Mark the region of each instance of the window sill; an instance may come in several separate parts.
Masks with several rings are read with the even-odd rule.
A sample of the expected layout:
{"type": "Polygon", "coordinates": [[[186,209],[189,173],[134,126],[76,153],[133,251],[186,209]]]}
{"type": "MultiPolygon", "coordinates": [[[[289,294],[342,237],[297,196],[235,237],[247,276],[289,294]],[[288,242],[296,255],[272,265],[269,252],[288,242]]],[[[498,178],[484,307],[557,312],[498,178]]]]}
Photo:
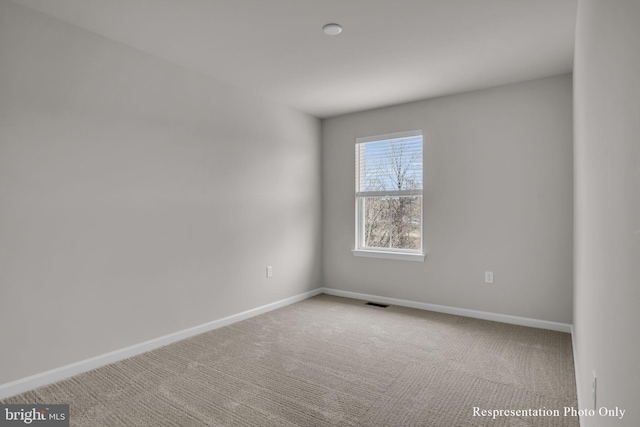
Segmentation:
{"type": "Polygon", "coordinates": [[[379,258],[388,259],[409,261],[424,262],[425,256],[424,254],[416,253],[390,252],[383,251],[361,250],[354,249],[352,252],[354,256],[364,257],[379,258]]]}

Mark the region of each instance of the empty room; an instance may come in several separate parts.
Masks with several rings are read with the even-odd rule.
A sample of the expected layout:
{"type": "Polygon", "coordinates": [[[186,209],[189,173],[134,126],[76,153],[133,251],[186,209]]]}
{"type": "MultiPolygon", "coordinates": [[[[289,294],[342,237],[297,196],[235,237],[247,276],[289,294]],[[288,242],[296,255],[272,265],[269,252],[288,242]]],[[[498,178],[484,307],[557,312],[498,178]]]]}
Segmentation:
{"type": "Polygon", "coordinates": [[[0,0],[0,426],[592,426],[640,426],[640,0],[0,0]]]}

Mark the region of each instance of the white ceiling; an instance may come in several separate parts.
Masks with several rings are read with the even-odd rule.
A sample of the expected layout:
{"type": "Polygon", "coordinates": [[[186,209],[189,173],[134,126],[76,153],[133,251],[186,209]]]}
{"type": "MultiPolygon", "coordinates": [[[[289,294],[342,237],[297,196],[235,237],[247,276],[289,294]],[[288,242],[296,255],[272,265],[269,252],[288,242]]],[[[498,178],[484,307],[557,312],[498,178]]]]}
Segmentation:
{"type": "Polygon", "coordinates": [[[565,73],[572,71],[577,0],[12,0],[69,23],[106,37],[321,118],[357,111],[565,73]],[[326,36],[320,29],[328,22],[338,22],[345,29],[339,36],[326,36]]]}

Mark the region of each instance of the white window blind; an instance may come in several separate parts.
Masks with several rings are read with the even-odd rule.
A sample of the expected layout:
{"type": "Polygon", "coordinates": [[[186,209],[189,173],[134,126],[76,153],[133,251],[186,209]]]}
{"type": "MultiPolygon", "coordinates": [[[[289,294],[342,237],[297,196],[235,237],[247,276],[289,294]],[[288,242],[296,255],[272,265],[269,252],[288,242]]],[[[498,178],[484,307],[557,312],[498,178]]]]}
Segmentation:
{"type": "Polygon", "coordinates": [[[363,138],[357,138],[356,143],[356,196],[358,197],[422,195],[423,186],[422,131],[410,131],[400,133],[363,138]]]}

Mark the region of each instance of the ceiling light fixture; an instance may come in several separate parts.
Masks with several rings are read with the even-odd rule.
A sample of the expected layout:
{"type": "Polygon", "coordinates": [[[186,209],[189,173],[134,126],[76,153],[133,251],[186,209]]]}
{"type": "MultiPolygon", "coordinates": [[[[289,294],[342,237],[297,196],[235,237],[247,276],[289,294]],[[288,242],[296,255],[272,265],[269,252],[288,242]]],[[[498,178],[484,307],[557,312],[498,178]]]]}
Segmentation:
{"type": "Polygon", "coordinates": [[[338,24],[334,23],[330,23],[323,26],[323,32],[328,35],[336,35],[341,33],[342,31],[342,27],[338,24]]]}

